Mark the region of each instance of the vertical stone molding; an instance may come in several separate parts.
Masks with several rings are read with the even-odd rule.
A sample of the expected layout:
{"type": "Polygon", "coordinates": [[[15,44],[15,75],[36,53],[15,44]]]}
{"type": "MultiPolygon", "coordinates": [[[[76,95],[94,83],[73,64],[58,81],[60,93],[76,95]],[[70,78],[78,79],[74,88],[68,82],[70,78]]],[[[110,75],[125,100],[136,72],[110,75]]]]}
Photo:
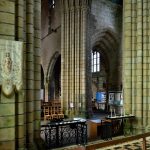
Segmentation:
{"type": "Polygon", "coordinates": [[[49,84],[47,80],[45,83],[45,102],[48,102],[48,98],[49,92],[48,94],[49,84]]]}
{"type": "Polygon", "coordinates": [[[123,51],[123,82],[124,92],[125,106],[128,112],[133,114],[137,117],[139,125],[139,126],[144,127],[149,125],[150,119],[149,106],[149,102],[148,102],[150,97],[149,92],[150,94],[149,87],[149,77],[150,75],[148,69],[149,71],[149,54],[148,52],[150,49],[148,40],[149,36],[149,21],[148,23],[149,18],[148,9],[149,11],[150,2],[145,0],[143,1],[124,1],[124,11],[123,15],[124,27],[124,31],[123,38],[124,36],[123,51]]]}
{"type": "Polygon", "coordinates": [[[63,106],[66,115],[70,115],[70,117],[75,116],[79,116],[80,115],[85,117],[85,115],[87,108],[87,102],[88,100],[86,96],[87,92],[87,84],[86,80],[88,80],[87,75],[86,77],[87,69],[87,58],[86,58],[88,51],[87,43],[88,41],[87,30],[89,5],[89,1],[78,1],[70,0],[72,1],[63,0],[62,3],[63,8],[62,11],[62,22],[61,38],[62,42],[61,49],[61,57],[61,68],[62,92],[61,96],[62,95],[63,106]]]}
{"type": "MultiPolygon", "coordinates": [[[[26,145],[26,119],[25,121],[26,116],[25,111],[26,113],[26,100],[25,102],[26,94],[25,95],[26,83],[25,78],[26,70],[25,65],[23,65],[22,69],[24,77],[23,83],[24,85],[22,91],[17,94],[15,100],[16,101],[15,104],[16,109],[15,114],[16,125],[15,129],[16,135],[16,148],[21,149],[23,149],[26,145]]],[[[24,49],[23,58],[25,63],[26,61],[26,56],[25,52],[26,48],[25,42],[26,44],[25,22],[25,12],[26,14],[25,7],[26,9],[24,0],[18,0],[20,1],[15,1],[15,40],[18,41],[22,41],[24,45],[24,49]]]]}
{"type": "Polygon", "coordinates": [[[40,55],[41,45],[41,0],[34,0],[34,137],[35,139],[39,139],[40,137],[40,131],[41,113],[41,103],[40,98],[41,80],[41,59],[40,55]]]}
{"type": "Polygon", "coordinates": [[[26,79],[26,92],[28,99],[26,99],[26,111],[27,115],[26,120],[26,125],[27,147],[32,147],[34,142],[34,132],[33,134],[34,126],[34,0],[27,0],[26,3],[26,34],[27,38],[26,41],[27,45],[26,50],[27,55],[26,56],[26,70],[27,74],[26,79]]]}

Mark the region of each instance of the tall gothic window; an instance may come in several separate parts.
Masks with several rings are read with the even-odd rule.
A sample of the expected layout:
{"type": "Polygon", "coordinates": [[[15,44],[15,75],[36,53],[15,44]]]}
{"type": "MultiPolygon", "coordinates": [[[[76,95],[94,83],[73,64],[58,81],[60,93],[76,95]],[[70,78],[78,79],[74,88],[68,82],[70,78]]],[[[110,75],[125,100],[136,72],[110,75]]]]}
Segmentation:
{"type": "Polygon", "coordinates": [[[48,3],[50,8],[54,8],[55,6],[55,0],[48,0],[48,3]]]}
{"type": "Polygon", "coordinates": [[[92,72],[100,72],[100,53],[97,51],[93,51],[92,54],[92,72]]]}
{"type": "Polygon", "coordinates": [[[52,27],[52,22],[54,14],[55,0],[48,0],[49,10],[49,28],[48,29],[50,35],[54,30],[52,27]]]}

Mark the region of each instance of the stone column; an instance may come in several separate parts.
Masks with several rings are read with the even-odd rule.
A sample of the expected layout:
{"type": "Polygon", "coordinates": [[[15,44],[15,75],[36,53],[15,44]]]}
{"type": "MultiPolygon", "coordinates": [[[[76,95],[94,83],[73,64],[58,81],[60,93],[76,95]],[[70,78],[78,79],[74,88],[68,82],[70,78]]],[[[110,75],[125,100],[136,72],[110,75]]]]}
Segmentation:
{"type": "Polygon", "coordinates": [[[80,95],[79,97],[80,93],[80,90],[79,85],[80,85],[79,81],[80,77],[79,79],[80,73],[79,65],[80,59],[80,25],[81,13],[80,8],[81,10],[79,3],[79,1],[75,1],[76,3],[75,21],[75,29],[76,33],[75,38],[75,57],[74,55],[75,59],[75,71],[76,69],[74,76],[75,74],[75,95],[76,113],[78,115],[80,115],[81,109],[81,104],[80,95]]]}
{"type": "MultiPolygon", "coordinates": [[[[15,96],[14,94],[11,98],[9,97],[5,97],[2,93],[1,87],[0,89],[0,149],[8,149],[15,150],[16,146],[15,145],[15,138],[16,138],[15,133],[16,129],[15,131],[15,96]]],[[[0,3],[0,38],[3,39],[10,40],[14,40],[15,38],[15,2],[11,2],[7,0],[1,0],[0,3]]]]}
{"type": "Polygon", "coordinates": [[[68,114],[69,104],[69,98],[68,94],[69,88],[68,82],[69,84],[68,78],[69,70],[68,72],[68,67],[69,61],[68,63],[69,58],[68,53],[69,52],[68,47],[68,45],[69,41],[68,43],[69,37],[68,38],[69,30],[68,32],[69,28],[69,12],[68,8],[67,1],[63,0],[62,3],[63,7],[62,10],[61,25],[62,23],[61,38],[61,57],[62,55],[61,60],[61,88],[62,86],[61,93],[62,104],[65,114],[69,115],[68,114]]]}
{"type": "Polygon", "coordinates": [[[26,75],[26,114],[26,131],[27,147],[29,148],[33,147],[33,143],[34,143],[33,139],[34,135],[34,60],[35,62],[34,57],[34,0],[27,0],[26,3],[26,39],[26,75]]]}
{"type": "Polygon", "coordinates": [[[22,41],[25,42],[24,47],[24,64],[23,68],[24,82],[23,90],[20,92],[13,95],[9,97],[4,96],[0,90],[0,119],[1,117],[0,126],[0,149],[9,149],[13,150],[20,149],[30,148],[34,149],[34,139],[39,138],[40,134],[40,74],[40,40],[41,42],[40,35],[40,10],[41,12],[40,0],[20,0],[12,2],[5,0],[0,0],[0,38],[3,39],[22,41]]]}
{"type": "Polygon", "coordinates": [[[45,81],[45,102],[48,102],[49,89],[49,83],[48,82],[50,81],[45,81]]]}
{"type": "MultiPolygon", "coordinates": [[[[65,15],[64,11],[64,7],[62,7],[61,24],[62,22],[61,27],[61,70],[62,70],[63,67],[64,69],[64,58],[65,60],[64,56],[65,58],[64,51],[64,40],[65,42],[64,37],[65,30],[64,23],[65,15]]],[[[64,90],[64,86],[62,86],[63,85],[65,84],[64,79],[65,76],[64,75],[65,72],[63,71],[61,71],[61,102],[61,106],[65,109],[63,104],[65,100],[65,98],[63,101],[62,96],[64,99],[64,93],[62,91],[64,90]]]]}
{"type": "Polygon", "coordinates": [[[92,112],[92,108],[91,110],[92,104],[92,92],[91,87],[92,83],[91,64],[91,55],[90,38],[90,10],[89,5],[90,7],[90,1],[85,1],[83,0],[81,3],[81,23],[81,28],[80,33],[81,31],[80,38],[80,49],[79,56],[80,54],[79,61],[80,70],[79,77],[80,94],[81,106],[81,115],[85,115],[86,118],[90,117],[90,116],[92,112]]]}
{"type": "MultiPolygon", "coordinates": [[[[16,148],[20,149],[24,148],[25,142],[26,141],[25,136],[26,132],[25,119],[25,111],[26,107],[25,96],[24,90],[26,89],[25,83],[25,79],[23,88],[25,88],[20,92],[16,94],[16,100],[15,105],[16,115],[15,113],[16,119],[16,148]]],[[[23,41],[25,40],[24,33],[24,5],[24,0],[19,0],[21,1],[16,1],[15,6],[16,10],[15,17],[15,40],[19,41],[23,41]]],[[[25,74],[25,69],[23,66],[23,74],[25,74]]],[[[25,57],[26,56],[24,53],[24,60],[26,60],[25,57]]]]}
{"type": "Polygon", "coordinates": [[[69,9],[69,33],[70,31],[69,40],[69,57],[68,55],[69,59],[69,70],[68,68],[69,74],[69,89],[70,87],[69,94],[70,99],[69,101],[69,105],[72,105],[73,103],[73,108],[70,109],[70,116],[75,113],[74,110],[75,112],[76,103],[75,105],[74,93],[75,95],[74,90],[74,51],[75,51],[74,47],[75,49],[74,45],[75,47],[74,40],[74,35],[75,37],[74,28],[75,24],[74,19],[75,11],[73,0],[71,0],[69,6],[70,4],[69,9]]]}
{"type": "Polygon", "coordinates": [[[34,128],[34,138],[39,139],[40,137],[40,129],[41,113],[41,102],[40,97],[41,81],[41,62],[40,58],[41,42],[41,0],[34,0],[34,32],[34,64],[34,96],[34,128]]]}
{"type": "Polygon", "coordinates": [[[149,126],[150,129],[150,111],[149,113],[150,107],[150,87],[149,89],[150,85],[150,79],[149,81],[150,74],[150,70],[149,72],[150,66],[150,52],[149,54],[150,48],[150,42],[148,42],[150,37],[150,33],[149,35],[150,30],[149,25],[150,27],[150,21],[149,23],[150,17],[149,12],[150,6],[150,2],[145,0],[143,0],[143,6],[142,4],[143,10],[142,8],[143,12],[142,14],[143,16],[142,20],[143,22],[143,33],[142,31],[143,37],[143,115],[142,113],[143,121],[143,126],[149,126]]]}
{"type": "Polygon", "coordinates": [[[123,31],[124,29],[123,40],[124,38],[123,49],[123,80],[124,94],[125,106],[128,113],[130,113],[134,114],[137,118],[138,122],[138,126],[144,127],[150,124],[150,120],[149,109],[150,102],[148,101],[150,97],[149,84],[149,53],[150,49],[148,40],[149,38],[149,25],[150,23],[148,22],[149,18],[148,12],[150,6],[150,2],[149,2],[145,0],[141,1],[124,1],[124,12],[123,16],[124,26],[123,31]]]}
{"type": "Polygon", "coordinates": [[[79,79],[80,89],[80,93],[81,109],[81,114],[87,113],[86,112],[87,105],[86,100],[86,78],[87,80],[86,75],[86,48],[87,48],[86,45],[86,40],[87,24],[87,13],[86,15],[87,11],[87,7],[85,3],[84,2],[86,1],[81,1],[81,21],[80,28],[81,26],[80,45],[80,57],[79,55],[80,60],[79,64],[80,72],[79,79]]]}
{"type": "Polygon", "coordinates": [[[61,41],[62,39],[61,51],[62,55],[61,60],[61,82],[62,87],[61,94],[63,102],[63,108],[65,112],[66,115],[74,116],[78,115],[77,116],[81,115],[85,117],[85,115],[87,111],[87,105],[89,96],[86,95],[90,92],[87,91],[89,83],[88,85],[89,80],[87,72],[89,71],[88,65],[87,65],[89,61],[87,56],[89,55],[88,44],[87,32],[88,26],[87,27],[88,21],[88,15],[89,7],[88,2],[90,1],[78,1],[70,0],[69,3],[65,0],[62,0],[62,8],[63,6],[62,15],[62,30],[61,36],[62,34],[61,41]]]}

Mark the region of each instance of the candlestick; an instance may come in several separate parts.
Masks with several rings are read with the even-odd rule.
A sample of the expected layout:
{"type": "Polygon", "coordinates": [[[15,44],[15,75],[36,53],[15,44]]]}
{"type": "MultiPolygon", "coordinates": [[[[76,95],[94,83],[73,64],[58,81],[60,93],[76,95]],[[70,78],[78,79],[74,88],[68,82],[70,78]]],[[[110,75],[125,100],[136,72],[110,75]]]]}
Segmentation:
{"type": "Polygon", "coordinates": [[[114,110],[114,114],[116,117],[115,108],[114,110]]]}
{"type": "Polygon", "coordinates": [[[122,107],[121,109],[121,117],[122,115],[122,107]]]}
{"type": "Polygon", "coordinates": [[[125,115],[125,107],[124,109],[124,117],[125,115]]]}
{"type": "Polygon", "coordinates": [[[111,110],[111,118],[112,116],[112,108],[111,110]]]}

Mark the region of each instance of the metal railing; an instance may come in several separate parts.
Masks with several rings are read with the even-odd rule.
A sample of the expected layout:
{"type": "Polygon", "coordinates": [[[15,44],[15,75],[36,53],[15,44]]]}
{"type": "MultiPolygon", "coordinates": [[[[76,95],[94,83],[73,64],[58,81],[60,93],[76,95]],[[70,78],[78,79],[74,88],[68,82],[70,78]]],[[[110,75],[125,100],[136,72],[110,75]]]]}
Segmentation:
{"type": "Polygon", "coordinates": [[[56,148],[64,146],[66,146],[74,144],[81,144],[85,145],[87,142],[87,125],[85,121],[81,121],[72,120],[68,121],[64,121],[51,123],[46,125],[42,125],[41,128],[41,134],[45,142],[45,143],[47,149],[56,148]]]}

